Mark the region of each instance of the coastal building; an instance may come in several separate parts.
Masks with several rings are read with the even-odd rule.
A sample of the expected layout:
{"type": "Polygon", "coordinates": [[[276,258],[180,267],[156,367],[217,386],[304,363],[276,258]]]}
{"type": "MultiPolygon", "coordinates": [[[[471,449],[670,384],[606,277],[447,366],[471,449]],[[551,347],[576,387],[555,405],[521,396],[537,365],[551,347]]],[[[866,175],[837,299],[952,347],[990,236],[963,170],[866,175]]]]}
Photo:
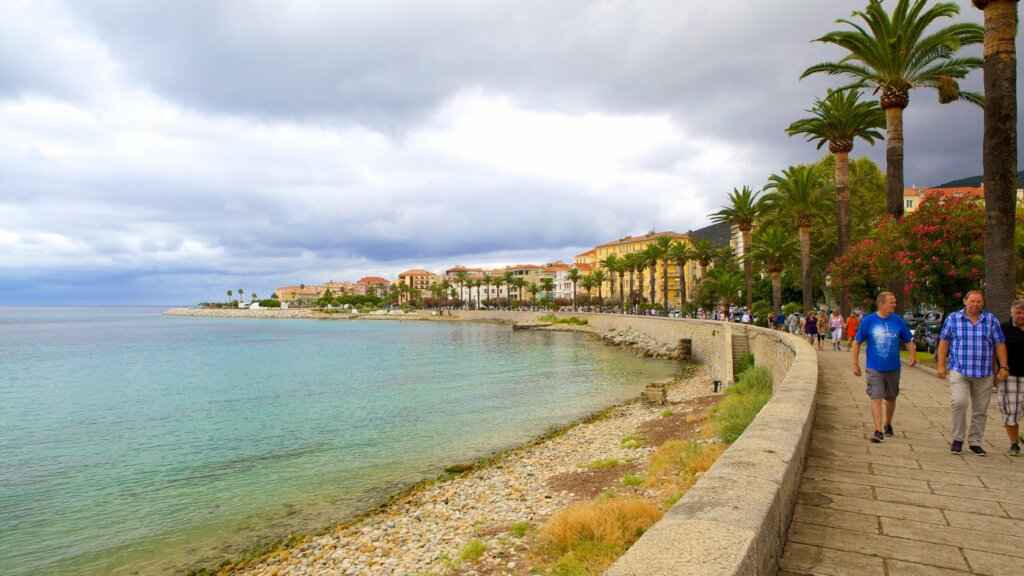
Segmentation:
{"type": "Polygon", "coordinates": [[[314,306],[325,291],[326,287],[321,285],[312,285],[300,284],[300,285],[280,287],[274,290],[280,302],[290,307],[295,307],[314,306]]]}
{"type": "Polygon", "coordinates": [[[354,289],[354,294],[374,296],[380,298],[386,297],[391,282],[385,278],[374,276],[361,277],[355,284],[354,289]]]}
{"type": "MultiPolygon", "coordinates": [[[[644,235],[626,236],[597,246],[576,256],[575,260],[577,267],[587,266],[602,270],[606,276],[600,288],[595,287],[592,295],[617,300],[620,293],[619,276],[608,271],[606,264],[608,257],[613,255],[617,258],[622,258],[630,254],[644,251],[648,246],[657,242],[659,237],[667,237],[674,241],[691,244],[690,237],[686,234],[670,231],[656,232],[652,231],[644,235]]],[[[676,265],[670,263],[668,269],[669,306],[678,305],[680,284],[676,265]]],[[[660,261],[655,264],[655,276],[656,303],[663,304],[664,262],[660,261]]],[[[650,289],[650,269],[644,269],[643,294],[639,295],[640,283],[634,274],[632,292],[643,299],[649,299],[650,289]]],[[[629,272],[623,278],[626,284],[621,292],[627,301],[630,297],[629,272]]],[[[684,274],[689,272],[694,263],[687,263],[684,274]]]]}
{"type": "Polygon", "coordinates": [[[550,299],[559,300],[572,298],[572,283],[569,277],[572,266],[560,261],[550,263],[545,266],[545,273],[551,276],[553,280],[553,289],[551,293],[545,294],[538,294],[538,296],[544,296],[550,299]]]}
{"type": "Polygon", "coordinates": [[[440,282],[441,278],[437,275],[428,271],[421,269],[411,269],[400,273],[395,284],[400,287],[399,300],[399,304],[407,304],[417,300],[427,299],[432,297],[431,288],[434,284],[440,282]],[[408,288],[400,288],[404,286],[408,288]]]}

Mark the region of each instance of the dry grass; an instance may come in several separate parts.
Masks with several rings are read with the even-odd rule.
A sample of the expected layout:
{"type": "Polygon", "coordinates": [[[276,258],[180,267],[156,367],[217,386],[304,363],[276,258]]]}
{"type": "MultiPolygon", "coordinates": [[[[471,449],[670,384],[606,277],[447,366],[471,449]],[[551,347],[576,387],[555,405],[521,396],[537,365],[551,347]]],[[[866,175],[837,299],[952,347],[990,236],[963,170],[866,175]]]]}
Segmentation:
{"type": "Polygon", "coordinates": [[[664,493],[678,493],[684,491],[694,484],[699,477],[711,467],[725,448],[722,444],[704,444],[680,440],[671,440],[661,445],[651,457],[647,472],[647,485],[664,493]]]}
{"type": "Polygon", "coordinates": [[[548,520],[538,533],[538,547],[541,562],[549,568],[551,574],[565,576],[600,574],[651,526],[661,518],[662,512],[652,503],[637,498],[610,498],[575,504],[557,513],[548,520]]]}

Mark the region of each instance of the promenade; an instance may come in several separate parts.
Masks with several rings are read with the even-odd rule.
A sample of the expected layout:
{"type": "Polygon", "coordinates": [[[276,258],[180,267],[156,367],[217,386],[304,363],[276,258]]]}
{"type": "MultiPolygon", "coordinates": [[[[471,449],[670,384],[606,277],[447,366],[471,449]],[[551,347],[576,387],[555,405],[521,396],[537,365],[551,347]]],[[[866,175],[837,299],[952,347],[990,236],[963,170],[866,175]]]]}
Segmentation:
{"type": "Polygon", "coordinates": [[[873,430],[864,380],[851,374],[849,352],[819,352],[820,379],[816,420],[798,501],[780,569],[782,575],[846,575],[897,576],[982,574],[999,576],[1024,574],[1024,458],[1014,459],[1005,455],[1008,443],[997,408],[991,405],[985,446],[988,458],[949,453],[949,386],[924,369],[904,368],[901,394],[894,419],[895,437],[882,444],[869,444],[868,437],[873,430]]]}

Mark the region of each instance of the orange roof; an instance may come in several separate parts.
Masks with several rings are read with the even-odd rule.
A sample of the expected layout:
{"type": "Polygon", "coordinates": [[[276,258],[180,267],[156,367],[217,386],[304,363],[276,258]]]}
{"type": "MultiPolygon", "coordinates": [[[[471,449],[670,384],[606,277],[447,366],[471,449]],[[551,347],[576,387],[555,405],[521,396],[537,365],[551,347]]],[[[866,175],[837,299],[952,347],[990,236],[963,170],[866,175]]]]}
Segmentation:
{"type": "Polygon", "coordinates": [[[507,270],[522,269],[541,269],[542,267],[537,265],[529,264],[516,264],[518,265],[507,266],[506,268],[507,270]]]}
{"type": "Polygon", "coordinates": [[[653,231],[646,234],[634,236],[630,235],[619,239],[598,245],[591,249],[577,255],[577,258],[595,253],[598,249],[620,245],[640,241],[648,241],[662,236],[666,236],[675,239],[689,239],[689,235],[672,231],[667,231],[657,232],[653,231]]]}
{"type": "Polygon", "coordinates": [[[371,285],[374,284],[391,284],[386,278],[372,276],[368,276],[361,278],[357,281],[357,284],[371,285]]]}
{"type": "Polygon", "coordinates": [[[433,273],[422,269],[410,269],[399,274],[399,278],[410,276],[422,276],[426,275],[433,276],[433,273]]]}
{"type": "Polygon", "coordinates": [[[560,263],[556,263],[548,264],[544,269],[545,271],[550,272],[564,271],[568,271],[572,267],[567,264],[559,262],[560,263]]]}
{"type": "Polygon", "coordinates": [[[580,263],[575,266],[576,268],[582,272],[588,272],[592,270],[593,266],[589,264],[584,263],[580,263]]]}

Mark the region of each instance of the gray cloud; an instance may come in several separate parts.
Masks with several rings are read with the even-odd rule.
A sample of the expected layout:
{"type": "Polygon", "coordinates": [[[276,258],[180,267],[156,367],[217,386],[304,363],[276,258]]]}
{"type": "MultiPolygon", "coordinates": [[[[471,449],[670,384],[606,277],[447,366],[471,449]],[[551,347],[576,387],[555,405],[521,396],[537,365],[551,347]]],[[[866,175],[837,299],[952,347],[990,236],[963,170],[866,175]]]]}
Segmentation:
{"type": "MultiPolygon", "coordinates": [[[[0,288],[13,294],[43,278],[133,286],[142,300],[169,285],[213,286],[237,277],[272,283],[330,274],[386,273],[404,266],[570,257],[582,246],[651,228],[698,228],[733,187],[764,184],[769,174],[792,163],[818,160],[822,152],[782,133],[835,79],[797,79],[804,67],[838,54],[809,41],[865,2],[849,0],[813,3],[779,0],[734,4],[660,1],[462,2],[199,2],[154,3],[93,1],[14,3],[0,9],[0,238],[0,288]]],[[[981,112],[968,104],[938,105],[933,94],[917,90],[906,116],[907,184],[928,185],[980,172],[981,112]]],[[[857,151],[882,163],[884,148],[859,145],[857,151]]],[[[981,13],[962,0],[962,19],[979,22],[981,13]]],[[[980,87],[980,72],[966,86],[980,87]]]]}

